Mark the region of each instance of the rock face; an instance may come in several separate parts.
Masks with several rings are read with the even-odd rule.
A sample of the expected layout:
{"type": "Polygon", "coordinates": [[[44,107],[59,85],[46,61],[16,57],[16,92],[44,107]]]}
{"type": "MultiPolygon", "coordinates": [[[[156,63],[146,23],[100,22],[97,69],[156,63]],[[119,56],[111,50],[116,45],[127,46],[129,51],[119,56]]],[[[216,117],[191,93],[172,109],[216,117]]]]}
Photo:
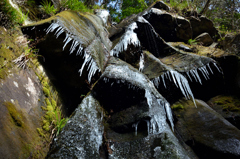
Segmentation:
{"type": "MultiPolygon", "coordinates": [[[[211,21],[204,17],[197,19],[193,17],[185,18],[169,13],[170,8],[162,2],[158,1],[143,12],[129,17],[114,26],[109,26],[108,13],[104,10],[97,10],[95,15],[87,13],[64,11],[50,18],[22,28],[23,33],[38,41],[36,47],[40,49],[39,53],[44,59],[39,58],[46,71],[49,78],[57,89],[63,99],[64,109],[71,117],[61,132],[54,140],[47,158],[127,158],[131,159],[136,158],[148,159],[155,158],[212,158],[216,156],[220,158],[239,158],[239,130],[210,108],[203,101],[193,99],[195,96],[205,99],[215,96],[209,88],[214,89],[214,93],[224,92],[225,87],[222,78],[222,72],[227,73],[233,67],[225,67],[223,58],[226,54],[218,49],[201,46],[195,47],[187,45],[183,43],[204,33],[208,34],[215,42],[218,36],[218,32],[211,21]],[[169,105],[184,97],[189,100],[181,105],[173,106],[175,122],[169,105]]],[[[231,80],[229,75],[237,73],[233,71],[227,75],[226,79],[231,80]]],[[[229,86],[229,90],[233,89],[229,86]]]]}
{"type": "Polygon", "coordinates": [[[208,33],[202,33],[202,34],[198,36],[195,38],[196,42],[197,42],[201,45],[208,46],[212,44],[213,42],[213,40],[208,33]]]}
{"type": "Polygon", "coordinates": [[[240,51],[240,47],[239,43],[240,39],[240,35],[239,33],[235,34],[237,35],[229,34],[224,35],[220,41],[220,43],[224,50],[226,50],[226,51],[234,54],[239,55],[240,51]]]}
{"type": "Polygon", "coordinates": [[[240,146],[239,148],[240,140],[240,131],[226,120],[219,114],[213,110],[203,101],[197,100],[197,108],[195,108],[192,101],[181,101],[172,106],[172,108],[175,108],[174,112],[178,120],[175,125],[176,126],[176,130],[180,135],[183,140],[190,146],[193,148],[197,155],[201,158],[239,158],[240,154],[240,146]]]}
{"type": "Polygon", "coordinates": [[[18,68],[12,61],[14,60],[24,52],[25,42],[27,42],[18,29],[13,32],[8,31],[0,27],[0,89],[0,141],[1,139],[0,148],[0,152],[1,158],[44,158],[46,155],[49,147],[45,145],[45,141],[36,129],[42,127],[42,117],[44,113],[40,106],[44,106],[44,96],[41,83],[35,73],[40,72],[39,70],[35,69],[29,68],[25,70],[18,68]]]}
{"type": "MultiPolygon", "coordinates": [[[[31,154],[36,157],[38,146],[40,147],[43,145],[40,137],[37,131],[37,128],[41,127],[41,119],[43,112],[41,108],[42,104],[39,99],[43,98],[42,88],[38,80],[36,75],[32,71],[28,73],[24,71],[20,71],[19,73],[14,73],[8,76],[6,80],[1,82],[0,87],[0,117],[0,138],[1,142],[0,147],[0,154],[6,158],[14,158],[18,157],[23,158],[27,158],[31,156],[31,154]]],[[[39,154],[39,158],[40,156],[43,154],[39,154]]]]}

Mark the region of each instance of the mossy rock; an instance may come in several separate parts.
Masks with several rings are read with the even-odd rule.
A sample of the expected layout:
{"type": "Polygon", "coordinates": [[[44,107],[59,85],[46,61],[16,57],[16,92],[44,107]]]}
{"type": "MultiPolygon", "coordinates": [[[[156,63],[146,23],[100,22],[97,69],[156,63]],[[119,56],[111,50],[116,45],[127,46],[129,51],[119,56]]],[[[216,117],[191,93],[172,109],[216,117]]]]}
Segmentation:
{"type": "Polygon", "coordinates": [[[240,101],[237,97],[231,96],[216,96],[218,97],[214,97],[212,100],[213,103],[217,105],[221,106],[223,111],[240,111],[240,101]]]}
{"type": "Polygon", "coordinates": [[[179,102],[176,103],[171,106],[171,108],[174,110],[180,110],[184,109],[184,106],[179,102]]]}
{"type": "Polygon", "coordinates": [[[4,104],[7,108],[10,115],[14,124],[19,127],[24,127],[23,116],[23,114],[21,112],[17,111],[15,105],[13,103],[9,102],[4,102],[4,104]]]}
{"type": "Polygon", "coordinates": [[[19,29],[11,30],[6,30],[5,28],[1,27],[0,28],[0,79],[5,79],[9,73],[9,70],[14,66],[12,62],[12,60],[13,60],[19,56],[23,51],[23,46],[19,45],[17,45],[17,36],[18,38],[21,34],[19,31],[19,29]]]}
{"type": "Polygon", "coordinates": [[[46,97],[50,97],[50,90],[48,88],[44,87],[43,88],[43,92],[46,97]]]}

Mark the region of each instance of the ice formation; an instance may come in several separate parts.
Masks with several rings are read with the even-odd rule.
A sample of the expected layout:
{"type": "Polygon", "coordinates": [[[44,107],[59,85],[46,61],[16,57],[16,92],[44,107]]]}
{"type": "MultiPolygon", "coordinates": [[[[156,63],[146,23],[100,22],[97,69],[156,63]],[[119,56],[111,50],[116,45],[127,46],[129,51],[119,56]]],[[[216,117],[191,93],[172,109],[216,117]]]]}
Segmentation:
{"type": "Polygon", "coordinates": [[[170,70],[172,71],[170,71],[163,74],[162,75],[158,77],[153,79],[153,82],[158,89],[159,83],[161,78],[166,89],[166,86],[164,78],[169,78],[170,81],[171,79],[170,77],[171,74],[171,76],[173,81],[176,86],[177,87],[179,88],[186,99],[190,99],[191,96],[195,104],[195,102],[194,97],[190,87],[186,78],[182,75],[176,71],[170,70]],[[169,74],[169,72],[170,72],[170,74],[170,75],[169,74]]]}
{"type": "Polygon", "coordinates": [[[144,67],[144,57],[143,52],[140,57],[139,66],[139,70],[141,73],[144,67]]]}
{"type": "Polygon", "coordinates": [[[146,89],[145,92],[145,97],[147,100],[148,105],[151,109],[152,103],[152,96],[149,90],[146,89]]]}
{"type": "Polygon", "coordinates": [[[72,41],[72,44],[69,51],[70,51],[70,55],[71,54],[77,49],[76,54],[77,55],[81,55],[82,53],[84,54],[83,57],[84,61],[80,70],[79,71],[81,77],[82,73],[82,72],[86,64],[88,64],[88,66],[87,70],[89,71],[88,76],[88,81],[90,84],[92,76],[98,71],[100,71],[100,70],[96,63],[90,54],[86,51],[84,49],[82,46],[81,42],[77,41],[79,40],[74,39],[74,36],[69,33],[60,25],[59,24],[58,20],[57,22],[51,24],[46,30],[46,34],[50,33],[48,32],[54,32],[55,30],[54,36],[55,34],[57,39],[61,34],[65,32],[66,34],[66,36],[63,42],[64,42],[63,50],[65,49],[66,45],[72,41]],[[78,50],[77,48],[78,47],[78,50]]]}
{"type": "Polygon", "coordinates": [[[138,38],[136,33],[133,31],[138,27],[135,21],[134,23],[130,24],[127,29],[127,30],[115,47],[111,50],[110,55],[112,56],[116,56],[118,57],[120,52],[125,51],[127,50],[128,46],[132,44],[133,45],[136,47],[140,46],[140,42],[138,38]]]}
{"type": "Polygon", "coordinates": [[[170,106],[170,104],[169,103],[165,103],[165,107],[166,113],[171,125],[173,132],[174,130],[174,126],[173,121],[172,112],[170,106]]]}
{"type": "Polygon", "coordinates": [[[99,9],[100,10],[96,10],[98,16],[103,20],[105,26],[106,25],[107,25],[108,18],[110,15],[108,11],[107,10],[99,9]]]}

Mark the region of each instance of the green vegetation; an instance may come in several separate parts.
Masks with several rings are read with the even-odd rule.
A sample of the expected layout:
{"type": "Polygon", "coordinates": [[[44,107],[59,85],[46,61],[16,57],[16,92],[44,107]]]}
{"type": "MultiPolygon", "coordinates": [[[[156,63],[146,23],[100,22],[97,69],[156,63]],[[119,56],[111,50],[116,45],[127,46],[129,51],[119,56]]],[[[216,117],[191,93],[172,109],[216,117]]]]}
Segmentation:
{"type": "Polygon", "coordinates": [[[179,102],[176,103],[170,107],[174,110],[180,110],[184,109],[184,106],[179,102]]]}
{"type": "Polygon", "coordinates": [[[187,1],[181,1],[183,2],[177,1],[170,1],[170,2],[169,6],[173,9],[171,10],[177,13],[181,14],[183,10],[187,11],[185,10],[192,10],[190,9],[194,7],[192,5],[191,7],[187,1]]]}
{"type": "Polygon", "coordinates": [[[23,119],[23,115],[17,111],[15,105],[11,102],[4,102],[3,104],[6,106],[11,117],[14,124],[19,127],[23,127],[24,125],[23,119]]]}
{"type": "Polygon", "coordinates": [[[2,11],[1,15],[2,13],[3,15],[1,16],[5,16],[1,19],[1,23],[4,23],[0,25],[7,27],[5,28],[9,28],[12,27],[16,25],[22,25],[25,20],[26,20],[27,16],[28,15],[24,15],[21,10],[19,11],[14,8],[9,4],[8,0],[4,0],[0,2],[0,11],[2,11]]]}
{"type": "Polygon", "coordinates": [[[42,5],[44,10],[46,14],[48,14],[52,16],[52,15],[56,15],[55,14],[57,11],[58,10],[54,8],[54,5],[52,5],[51,1],[47,0],[43,0],[45,1],[41,2],[41,6],[42,5]]]}
{"type": "Polygon", "coordinates": [[[42,134],[46,134],[45,132],[51,133],[50,134],[50,140],[51,140],[60,133],[61,129],[64,127],[67,122],[68,119],[67,118],[63,118],[62,111],[57,101],[58,101],[58,95],[56,91],[55,92],[51,86],[49,86],[49,82],[47,78],[40,75],[38,75],[39,79],[41,80],[43,92],[45,96],[45,106],[42,106],[42,108],[45,112],[45,114],[42,121],[42,128],[38,128],[37,130],[38,132],[41,136],[46,136],[42,134]]]}
{"type": "Polygon", "coordinates": [[[190,39],[188,41],[189,46],[190,45],[192,45],[197,44],[196,40],[190,39]]]}
{"type": "Polygon", "coordinates": [[[35,49],[29,48],[28,46],[24,48],[24,53],[19,56],[19,57],[12,61],[16,64],[17,64],[17,66],[24,69],[28,67],[28,62],[36,59],[38,55],[37,56],[38,50],[39,49],[35,49]]]}
{"type": "Polygon", "coordinates": [[[70,10],[76,11],[91,12],[92,12],[91,9],[89,9],[86,5],[85,7],[84,3],[78,0],[63,0],[61,3],[62,7],[66,8],[70,10]]]}
{"type": "Polygon", "coordinates": [[[231,96],[218,96],[214,98],[213,101],[214,104],[221,106],[223,111],[240,111],[240,100],[238,98],[231,96]]]}

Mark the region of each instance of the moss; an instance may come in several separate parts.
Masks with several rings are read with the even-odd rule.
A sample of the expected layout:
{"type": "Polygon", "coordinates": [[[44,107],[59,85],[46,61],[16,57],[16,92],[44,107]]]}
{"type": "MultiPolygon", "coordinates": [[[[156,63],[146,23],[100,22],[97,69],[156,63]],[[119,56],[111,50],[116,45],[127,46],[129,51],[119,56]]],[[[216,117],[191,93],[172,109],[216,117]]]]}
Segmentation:
{"type": "Polygon", "coordinates": [[[51,105],[51,103],[48,98],[45,98],[45,101],[47,105],[51,105]]]}
{"type": "Polygon", "coordinates": [[[43,78],[41,82],[42,86],[48,89],[50,88],[49,83],[46,77],[44,78],[43,78]]]}
{"type": "Polygon", "coordinates": [[[48,131],[50,130],[50,124],[51,123],[47,122],[43,125],[43,130],[48,131]]]}
{"type": "Polygon", "coordinates": [[[181,103],[177,103],[173,105],[170,107],[174,110],[180,110],[184,109],[184,107],[181,103]]]}
{"type": "Polygon", "coordinates": [[[43,92],[46,97],[50,97],[50,90],[48,88],[44,87],[43,88],[43,92]]]}
{"type": "Polygon", "coordinates": [[[56,101],[52,98],[51,99],[51,104],[54,110],[55,108],[56,110],[57,105],[56,101]]]}
{"type": "Polygon", "coordinates": [[[45,108],[47,108],[47,111],[45,117],[44,115],[45,119],[46,119],[50,121],[52,121],[55,117],[55,115],[53,107],[50,105],[49,105],[45,108]]]}
{"type": "Polygon", "coordinates": [[[44,135],[43,130],[44,129],[38,128],[37,129],[38,134],[42,137],[45,137],[45,133],[44,135]]]}
{"type": "Polygon", "coordinates": [[[19,113],[16,109],[15,105],[13,103],[9,102],[4,102],[4,104],[7,108],[10,115],[15,125],[19,127],[23,127],[24,126],[23,117],[22,113],[19,113]]]}
{"type": "Polygon", "coordinates": [[[223,111],[240,111],[240,100],[238,98],[231,96],[218,96],[214,98],[213,101],[214,104],[221,106],[223,111]]]}

